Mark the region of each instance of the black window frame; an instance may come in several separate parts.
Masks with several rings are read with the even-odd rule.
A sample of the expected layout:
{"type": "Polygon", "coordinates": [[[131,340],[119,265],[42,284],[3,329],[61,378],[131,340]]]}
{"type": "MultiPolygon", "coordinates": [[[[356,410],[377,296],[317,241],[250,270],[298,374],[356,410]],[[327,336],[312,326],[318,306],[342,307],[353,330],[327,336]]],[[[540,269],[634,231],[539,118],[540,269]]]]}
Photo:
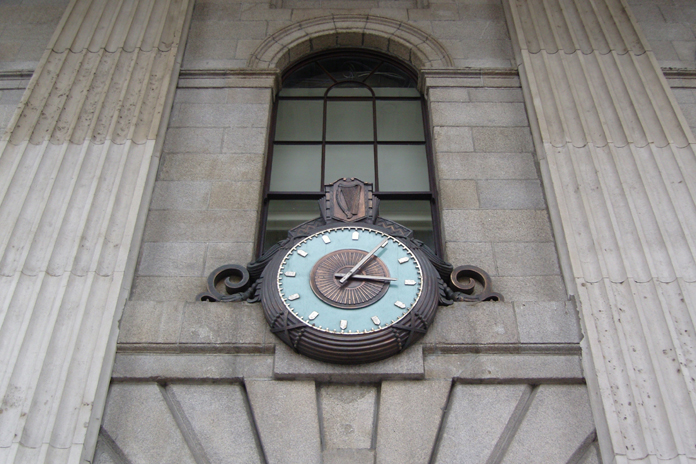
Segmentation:
{"type": "MultiPolygon", "coordinates": [[[[378,67],[385,63],[395,67],[407,74],[414,82],[418,83],[418,74],[414,69],[394,57],[374,51],[361,49],[336,49],[309,55],[291,65],[282,73],[281,84],[296,71],[313,62],[317,63],[334,82],[326,90],[323,96],[276,96],[271,115],[267,155],[264,175],[262,203],[256,250],[257,257],[263,253],[270,200],[320,200],[324,195],[323,186],[326,182],[325,176],[326,145],[373,145],[375,177],[374,186],[375,190],[374,194],[381,200],[424,200],[430,203],[434,251],[438,256],[443,256],[440,215],[431,137],[429,113],[425,96],[419,91],[419,97],[391,96],[377,96],[369,85],[352,80],[338,81],[317,62],[329,58],[357,58],[376,59],[380,62],[369,75],[362,80],[367,80],[378,67]],[[430,191],[395,191],[383,192],[379,190],[378,145],[423,145],[425,149],[430,191]],[[321,145],[321,191],[270,191],[274,149],[275,145],[321,145]],[[326,142],[326,118],[328,101],[373,101],[373,138],[372,142],[358,141],[338,141],[326,142]],[[285,100],[323,101],[322,141],[275,141],[276,126],[279,103],[285,100]],[[394,141],[377,141],[377,101],[420,101],[424,135],[424,142],[394,141]],[[352,85],[363,84],[371,93],[372,97],[362,97],[328,96],[329,92],[336,87],[348,83],[352,85]]],[[[329,182],[337,180],[332,178],[329,182]]],[[[317,205],[317,218],[319,213],[317,205]]]]}

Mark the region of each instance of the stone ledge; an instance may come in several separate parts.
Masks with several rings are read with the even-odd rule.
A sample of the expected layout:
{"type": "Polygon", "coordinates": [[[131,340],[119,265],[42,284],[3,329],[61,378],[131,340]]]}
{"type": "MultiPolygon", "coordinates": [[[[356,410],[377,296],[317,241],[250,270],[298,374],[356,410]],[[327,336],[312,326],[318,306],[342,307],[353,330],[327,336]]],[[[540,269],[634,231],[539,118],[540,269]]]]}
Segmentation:
{"type": "Polygon", "coordinates": [[[420,345],[412,346],[402,353],[382,361],[360,365],[347,365],[330,364],[316,361],[296,353],[280,342],[276,347],[273,372],[274,378],[283,380],[312,379],[317,381],[336,382],[375,382],[385,380],[414,380],[424,378],[423,350],[420,345]]]}
{"type": "Polygon", "coordinates": [[[238,381],[250,378],[271,378],[273,370],[273,356],[269,355],[231,354],[208,354],[204,355],[182,354],[141,354],[119,353],[116,357],[112,377],[112,381],[152,380],[150,381],[196,379],[238,381]]]}

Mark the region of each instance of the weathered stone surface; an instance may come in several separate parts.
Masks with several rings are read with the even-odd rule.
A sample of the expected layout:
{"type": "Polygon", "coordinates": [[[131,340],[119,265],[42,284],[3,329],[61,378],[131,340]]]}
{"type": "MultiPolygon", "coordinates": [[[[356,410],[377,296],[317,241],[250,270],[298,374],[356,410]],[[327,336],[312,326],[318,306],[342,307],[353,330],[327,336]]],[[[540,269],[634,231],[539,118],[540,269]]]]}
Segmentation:
{"type": "Polygon", "coordinates": [[[450,380],[429,380],[425,381],[386,381],[382,383],[379,410],[379,419],[377,435],[376,460],[378,464],[394,463],[403,464],[427,462],[434,445],[451,385],[450,380]]]}
{"type": "Polygon", "coordinates": [[[475,88],[473,89],[469,89],[468,93],[471,101],[486,102],[524,102],[523,94],[521,89],[513,89],[499,88],[495,89],[489,88],[475,88]]]}
{"type": "Polygon", "coordinates": [[[279,379],[314,379],[318,381],[351,382],[358,382],[379,381],[385,379],[415,379],[422,378],[424,374],[422,349],[420,345],[413,346],[401,353],[385,360],[373,363],[358,365],[342,365],[325,363],[313,360],[296,353],[280,341],[276,346],[274,369],[274,376],[279,379]]]}
{"type": "Polygon", "coordinates": [[[444,210],[443,215],[443,220],[445,227],[445,237],[447,241],[475,241],[512,242],[516,241],[533,242],[548,242],[552,240],[551,230],[547,212],[543,210],[444,210]]]}
{"type": "Polygon", "coordinates": [[[202,276],[205,257],[205,252],[206,246],[204,243],[170,242],[148,242],[143,244],[140,262],[138,268],[138,274],[144,276],[202,276]]]}
{"type": "Polygon", "coordinates": [[[198,302],[196,303],[187,303],[184,308],[180,341],[185,344],[222,344],[245,345],[261,345],[274,342],[276,338],[271,335],[260,305],[240,302],[230,303],[218,303],[198,302]]]}
{"type": "Polygon", "coordinates": [[[165,139],[164,150],[169,153],[221,153],[222,142],[224,130],[217,128],[172,128],[167,131],[167,135],[165,139]]]}
{"type": "Polygon", "coordinates": [[[479,207],[479,202],[476,182],[472,180],[458,180],[444,179],[440,181],[440,194],[441,204],[443,209],[475,209],[479,207]]]}
{"type": "Polygon", "coordinates": [[[188,447],[156,383],[127,383],[125,384],[113,384],[110,389],[104,417],[103,427],[112,439],[123,452],[130,462],[156,463],[188,463],[195,464],[195,460],[188,447]]]}
{"type": "Polygon", "coordinates": [[[234,127],[225,130],[222,152],[227,153],[258,154],[264,154],[266,141],[266,128],[242,128],[234,127]]]}
{"type": "Polygon", "coordinates": [[[437,126],[457,126],[466,127],[489,126],[494,127],[517,126],[528,126],[524,103],[473,102],[454,103],[444,102],[438,102],[431,105],[433,124],[437,126]]]}
{"type": "Polygon", "coordinates": [[[501,293],[505,296],[506,301],[560,301],[564,300],[568,297],[563,280],[560,275],[538,276],[515,277],[497,276],[493,282],[493,287],[494,291],[501,293]]]}
{"type": "Polygon", "coordinates": [[[315,385],[313,381],[295,381],[291,382],[281,381],[250,380],[245,383],[253,414],[267,462],[271,464],[321,464],[321,446],[315,385]]]}
{"type": "Polygon", "coordinates": [[[231,104],[196,104],[182,103],[177,109],[170,121],[170,127],[219,127],[223,128],[232,127],[266,127],[269,115],[269,103],[263,104],[235,103],[231,104]]]}
{"type": "Polygon", "coordinates": [[[242,154],[168,154],[164,155],[159,175],[161,180],[170,180],[209,181],[234,179],[238,181],[257,181],[261,179],[264,158],[260,155],[242,154]]]}
{"type": "Polygon", "coordinates": [[[502,276],[558,275],[560,272],[555,246],[553,242],[502,242],[504,243],[493,243],[493,251],[496,258],[498,273],[502,276]]]}
{"type": "Polygon", "coordinates": [[[373,450],[365,449],[332,449],[323,451],[322,456],[323,460],[323,464],[374,464],[375,457],[375,453],[373,450]]]}
{"type": "Polygon", "coordinates": [[[196,209],[201,210],[207,208],[210,196],[211,184],[207,182],[198,182],[156,181],[150,208],[154,210],[161,209],[196,209]]]}
{"type": "Polygon", "coordinates": [[[206,290],[206,279],[203,277],[158,277],[136,276],[133,283],[131,298],[132,301],[193,301],[196,295],[201,292],[206,290]]]}
{"type": "Polygon", "coordinates": [[[531,383],[538,383],[548,380],[581,382],[583,378],[581,363],[579,355],[552,355],[520,354],[449,354],[445,355],[430,355],[425,357],[426,378],[452,379],[466,381],[500,381],[504,380],[527,381],[531,383]]]}
{"type": "Polygon", "coordinates": [[[430,102],[470,102],[469,93],[471,89],[455,87],[430,87],[429,92],[430,102]]]}
{"type": "Polygon", "coordinates": [[[538,462],[567,462],[570,457],[590,435],[594,433],[594,428],[586,385],[541,385],[536,392],[532,403],[501,463],[508,464],[538,462]]]}
{"type": "Polygon", "coordinates": [[[204,276],[208,276],[211,272],[220,266],[226,264],[234,264],[245,265],[253,259],[253,242],[232,242],[230,243],[209,243],[207,249],[204,276]]]}
{"type": "Polygon", "coordinates": [[[474,143],[475,151],[480,152],[519,153],[530,152],[534,149],[529,129],[525,127],[473,127],[472,132],[474,143]]]}
{"type": "Polygon", "coordinates": [[[494,302],[483,302],[479,303],[456,303],[452,306],[439,308],[434,323],[422,341],[423,344],[443,345],[466,344],[518,343],[519,341],[514,312],[512,303],[494,302]]]}
{"type": "Polygon", "coordinates": [[[170,392],[170,396],[176,400],[189,423],[210,464],[228,462],[251,463],[262,462],[254,435],[254,430],[242,388],[239,384],[171,384],[167,388],[170,392]]]}
{"type": "Polygon", "coordinates": [[[121,322],[118,342],[122,344],[144,343],[153,344],[161,343],[166,344],[174,344],[178,342],[184,305],[182,301],[129,301],[125,306],[121,322]]]}
{"type": "Polygon", "coordinates": [[[463,153],[442,153],[436,152],[435,157],[440,179],[537,179],[537,173],[534,163],[532,154],[502,153],[483,154],[463,153]]]}
{"type": "Polygon", "coordinates": [[[487,272],[491,276],[497,275],[497,269],[493,253],[491,242],[455,242],[451,241],[446,243],[446,259],[455,267],[461,265],[473,265],[479,267],[487,272]]]}
{"type": "Polygon", "coordinates": [[[260,203],[261,182],[247,181],[242,182],[233,181],[229,182],[216,182],[212,184],[209,208],[214,209],[234,210],[241,209],[259,209],[260,203]]]}
{"type": "Polygon", "coordinates": [[[375,419],[375,405],[377,393],[377,386],[359,385],[329,384],[319,387],[319,398],[321,409],[321,415],[323,435],[323,445],[325,450],[334,449],[369,449],[372,445],[373,428],[375,419]]]}
{"type": "Polygon", "coordinates": [[[179,379],[200,379],[240,381],[246,378],[268,378],[272,377],[273,355],[251,354],[166,354],[144,353],[133,354],[119,353],[116,357],[112,378],[116,380],[179,379]]]}
{"type": "Polygon", "coordinates": [[[521,343],[579,343],[581,338],[577,312],[573,303],[568,301],[558,302],[522,302],[514,304],[520,339],[521,343]]]}
{"type": "Polygon", "coordinates": [[[434,145],[436,153],[449,152],[460,153],[473,151],[474,147],[472,139],[472,135],[471,128],[465,127],[434,127],[434,145]]]}
{"type": "Polygon", "coordinates": [[[527,385],[467,385],[455,384],[450,399],[441,437],[440,445],[436,452],[435,463],[443,463],[477,464],[487,461],[525,391],[530,389],[527,385]]]}
{"type": "Polygon", "coordinates": [[[515,180],[508,179],[504,180],[482,180],[477,182],[480,205],[482,209],[544,209],[546,206],[541,186],[539,180],[515,180]]]}
{"type": "Polygon", "coordinates": [[[256,222],[257,210],[215,211],[193,211],[159,210],[149,212],[145,233],[145,240],[149,242],[204,241],[224,241],[231,242],[235,241],[246,242],[253,241],[253,228],[247,226],[256,222]]]}

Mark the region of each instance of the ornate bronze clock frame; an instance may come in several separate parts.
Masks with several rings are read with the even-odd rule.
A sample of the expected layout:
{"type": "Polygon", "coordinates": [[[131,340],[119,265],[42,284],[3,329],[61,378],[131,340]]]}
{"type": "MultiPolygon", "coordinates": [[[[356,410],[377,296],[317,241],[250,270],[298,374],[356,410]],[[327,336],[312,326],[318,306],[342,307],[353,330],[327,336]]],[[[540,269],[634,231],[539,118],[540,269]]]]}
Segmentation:
{"type": "Polygon", "coordinates": [[[455,301],[502,300],[502,296],[491,291],[490,278],[486,272],[473,266],[460,266],[455,269],[414,237],[412,230],[377,215],[379,201],[372,193],[372,186],[355,179],[342,179],[325,187],[325,196],[320,201],[321,217],[302,224],[289,231],[288,238],[275,245],[257,260],[245,266],[225,265],[215,270],[208,278],[208,291],[196,296],[200,301],[236,301],[261,302],[270,330],[297,352],[321,361],[345,364],[374,362],[401,352],[422,337],[433,322],[438,305],[450,305],[455,301]]]}

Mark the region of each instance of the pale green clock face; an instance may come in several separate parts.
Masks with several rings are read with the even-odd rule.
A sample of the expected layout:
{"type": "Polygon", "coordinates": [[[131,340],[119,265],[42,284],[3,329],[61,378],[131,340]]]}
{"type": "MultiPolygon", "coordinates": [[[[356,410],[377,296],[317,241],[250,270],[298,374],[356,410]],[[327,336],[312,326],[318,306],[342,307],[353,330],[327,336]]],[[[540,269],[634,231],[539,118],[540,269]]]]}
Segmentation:
{"type": "Polygon", "coordinates": [[[297,244],[287,253],[279,269],[277,279],[280,295],[288,310],[308,325],[327,332],[346,334],[366,333],[386,328],[403,318],[413,307],[420,297],[422,289],[422,273],[420,264],[412,252],[398,240],[384,233],[366,228],[350,226],[329,229],[313,234],[297,244]]]}

